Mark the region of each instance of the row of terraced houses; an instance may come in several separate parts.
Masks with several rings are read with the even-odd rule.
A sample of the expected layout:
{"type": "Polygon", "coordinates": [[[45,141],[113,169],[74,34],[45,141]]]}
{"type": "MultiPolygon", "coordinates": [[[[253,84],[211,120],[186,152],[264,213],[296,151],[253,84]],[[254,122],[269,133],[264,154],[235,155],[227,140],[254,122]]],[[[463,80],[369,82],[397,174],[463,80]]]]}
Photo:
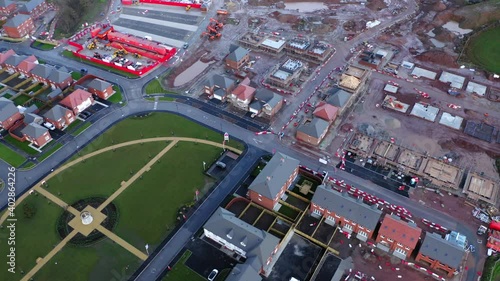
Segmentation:
{"type": "MultiPolygon", "coordinates": [[[[452,232],[444,236],[435,233],[423,232],[413,221],[406,221],[395,215],[389,213],[385,214],[376,205],[369,205],[361,199],[353,198],[346,192],[340,192],[327,185],[319,185],[316,190],[310,204],[309,215],[322,219],[327,223],[340,228],[343,232],[353,236],[362,241],[372,241],[378,248],[403,260],[414,258],[416,262],[420,262],[426,264],[432,268],[444,271],[450,277],[457,273],[461,266],[465,254],[466,242],[465,236],[456,232],[452,232]]],[[[249,278],[257,273],[264,275],[269,269],[265,267],[272,261],[280,243],[274,239],[265,238],[272,235],[261,231],[241,221],[228,211],[224,210],[218,210],[204,227],[206,236],[238,254],[243,255],[247,253],[242,249],[247,243],[249,235],[236,232],[235,228],[251,228],[256,237],[261,236],[260,240],[267,250],[265,257],[261,257],[257,267],[252,267],[253,260],[240,266],[230,274],[230,278],[247,278],[245,280],[261,280],[260,276],[249,278]],[[231,221],[231,227],[224,225],[220,225],[221,220],[231,221]],[[241,275],[248,271],[254,274],[241,275]]],[[[299,173],[299,161],[282,153],[276,153],[251,184],[248,189],[247,197],[253,202],[270,210],[277,210],[280,206],[279,201],[288,189],[292,187],[299,173]]],[[[244,279],[227,279],[231,280],[242,280],[244,279]]]]}
{"type": "Polygon", "coordinates": [[[9,17],[2,27],[6,35],[7,36],[13,38],[22,38],[31,34],[35,31],[34,21],[49,9],[49,4],[44,0],[32,0],[25,2],[16,2],[8,0],[0,0],[0,15],[7,17],[9,17]]]}

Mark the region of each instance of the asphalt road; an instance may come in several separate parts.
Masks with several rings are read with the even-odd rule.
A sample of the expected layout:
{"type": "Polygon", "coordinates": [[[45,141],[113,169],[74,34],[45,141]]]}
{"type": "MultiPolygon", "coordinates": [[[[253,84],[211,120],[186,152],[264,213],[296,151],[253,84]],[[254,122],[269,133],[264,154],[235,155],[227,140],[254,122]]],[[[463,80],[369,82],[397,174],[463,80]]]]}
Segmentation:
{"type": "Polygon", "coordinates": [[[153,35],[157,35],[174,39],[179,40],[183,40],[186,35],[190,32],[188,31],[168,26],[150,23],[146,23],[142,21],[139,21],[121,18],[114,22],[115,25],[148,33],[153,35]]]}
{"type": "MultiPolygon", "coordinates": [[[[303,151],[298,151],[291,147],[282,143],[273,135],[257,136],[252,132],[235,124],[232,120],[225,120],[216,116],[223,114],[220,109],[212,108],[212,117],[204,111],[183,103],[171,103],[163,102],[158,104],[156,111],[167,111],[179,113],[216,130],[227,132],[249,144],[247,153],[230,174],[212,194],[207,199],[195,216],[191,217],[176,235],[152,258],[139,275],[136,280],[156,280],[160,274],[195,231],[201,226],[217,207],[225,196],[230,193],[248,170],[252,162],[264,151],[279,151],[299,159],[303,165],[327,171],[333,176],[392,203],[404,206],[414,214],[465,234],[474,245],[475,230],[469,228],[456,219],[450,216],[429,208],[424,208],[419,204],[395,193],[380,187],[371,182],[351,175],[342,171],[334,172],[332,165],[320,166],[317,158],[304,155],[303,151]]],[[[39,165],[28,171],[16,171],[16,178],[17,197],[22,194],[41,178],[50,172],[115,123],[129,116],[148,111],[154,111],[154,104],[142,99],[142,88],[150,79],[164,72],[165,68],[161,67],[144,77],[137,79],[128,79],[104,70],[76,61],[60,58],[61,47],[48,52],[31,49],[28,43],[15,44],[7,42],[0,42],[0,47],[11,48],[20,54],[32,54],[45,61],[49,64],[58,65],[64,60],[64,64],[68,69],[78,71],[82,68],[87,68],[90,73],[122,86],[124,90],[124,96],[128,103],[122,108],[114,107],[100,111],[94,118],[101,118],[93,122],[92,126],[69,142],[46,160],[43,165],[39,165]]],[[[344,63],[344,59],[352,45],[369,39],[377,34],[378,30],[393,23],[387,22],[359,36],[352,41],[336,45],[337,53],[325,67],[316,80],[308,83],[298,97],[296,105],[286,107],[283,116],[287,118],[300,102],[319,84],[331,69],[344,63]]],[[[0,177],[6,180],[9,165],[0,160],[0,177]]],[[[7,194],[5,190],[0,193],[0,209],[6,208],[7,194]]],[[[410,2],[406,11],[398,19],[402,19],[416,8],[415,2],[410,2]]],[[[474,280],[477,269],[470,267],[467,276],[467,280],[474,280]]],[[[205,23],[216,12],[211,10],[205,18],[205,23]]],[[[477,261],[479,256],[478,252],[470,254],[477,261]]],[[[180,58],[183,54],[183,50],[176,55],[180,58]]]]}
{"type": "Polygon", "coordinates": [[[126,15],[139,16],[143,17],[148,18],[166,21],[185,24],[193,25],[197,25],[200,20],[200,17],[186,14],[173,13],[169,12],[152,10],[144,9],[133,9],[125,7],[124,6],[122,14],[126,15]]]}

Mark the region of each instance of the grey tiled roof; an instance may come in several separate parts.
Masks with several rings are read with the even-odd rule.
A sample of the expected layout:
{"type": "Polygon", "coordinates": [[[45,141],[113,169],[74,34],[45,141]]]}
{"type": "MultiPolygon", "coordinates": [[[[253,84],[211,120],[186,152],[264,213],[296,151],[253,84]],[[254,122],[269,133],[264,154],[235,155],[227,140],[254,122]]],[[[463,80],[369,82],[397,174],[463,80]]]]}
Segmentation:
{"type": "Polygon", "coordinates": [[[251,103],[250,103],[249,107],[253,109],[258,111],[262,110],[263,106],[264,106],[264,102],[257,100],[256,100],[251,103]]]}
{"type": "Polygon", "coordinates": [[[6,23],[2,26],[7,27],[13,27],[15,28],[19,26],[30,18],[30,15],[18,14],[6,21],[6,23]]]}
{"type": "Polygon", "coordinates": [[[254,269],[250,264],[238,264],[232,269],[230,273],[225,280],[226,281],[261,281],[262,279],[259,274],[258,270],[254,269]]]}
{"type": "Polygon", "coordinates": [[[41,124],[39,123],[43,122],[43,118],[35,114],[31,113],[25,113],[23,122],[26,124],[34,123],[41,124]]]}
{"type": "Polygon", "coordinates": [[[16,54],[9,57],[5,60],[5,64],[11,65],[14,66],[18,66],[18,65],[27,58],[16,54]]]}
{"type": "Polygon", "coordinates": [[[53,69],[48,78],[47,79],[55,83],[61,83],[71,77],[71,74],[67,72],[64,72],[60,70],[53,69]]]}
{"type": "Polygon", "coordinates": [[[108,82],[100,79],[95,78],[88,84],[88,88],[92,88],[98,90],[98,91],[102,91],[106,89],[111,86],[111,83],[108,82]]]}
{"type": "Polygon", "coordinates": [[[12,1],[8,0],[0,0],[0,7],[7,7],[12,4],[16,4],[12,1]]]}
{"type": "Polygon", "coordinates": [[[48,129],[38,124],[34,123],[29,123],[25,128],[21,130],[21,134],[22,133],[30,137],[35,139],[41,136],[47,132],[49,130],[48,129]]]}
{"type": "Polygon", "coordinates": [[[31,71],[31,73],[37,76],[44,78],[48,78],[53,68],[47,65],[41,64],[36,64],[36,65],[31,71]]]}
{"type": "Polygon", "coordinates": [[[330,123],[320,118],[313,118],[313,120],[312,121],[305,124],[300,125],[297,129],[299,131],[304,133],[309,136],[313,137],[318,138],[323,134],[328,127],[329,127],[330,123]]]}
{"type": "Polygon", "coordinates": [[[57,88],[55,89],[48,94],[47,96],[49,99],[53,99],[62,94],[62,90],[59,88],[57,88]]]}
{"type": "Polygon", "coordinates": [[[213,75],[208,81],[208,86],[213,87],[211,86],[216,86],[223,89],[227,89],[234,85],[235,83],[235,81],[234,80],[224,76],[216,74],[217,75],[213,75]]]}
{"type": "Polygon", "coordinates": [[[7,99],[3,97],[0,97],[0,121],[4,121],[6,120],[15,114],[19,112],[18,108],[15,105],[12,101],[7,99]]]}
{"type": "Polygon", "coordinates": [[[265,197],[270,199],[274,199],[284,185],[300,163],[300,161],[282,153],[277,152],[250,185],[247,189],[252,190],[265,197]]]}
{"type": "Polygon", "coordinates": [[[259,269],[266,264],[267,260],[271,255],[271,254],[279,243],[280,239],[241,220],[228,210],[219,207],[205,224],[203,228],[210,232],[243,250],[246,252],[247,262],[252,259],[252,266],[259,269]],[[246,246],[241,245],[242,241],[246,246]]]}
{"type": "Polygon", "coordinates": [[[36,7],[46,1],[44,0],[30,0],[29,2],[25,2],[21,7],[19,11],[29,13],[35,9],[36,7]]]}
{"type": "Polygon", "coordinates": [[[330,93],[332,93],[330,97],[327,98],[327,102],[332,105],[337,107],[341,108],[348,102],[351,95],[347,92],[343,90],[338,88],[334,88],[330,93]]]}
{"type": "Polygon", "coordinates": [[[371,230],[375,229],[381,216],[382,212],[374,206],[370,206],[349,196],[346,192],[342,193],[322,185],[317,187],[311,202],[322,207],[358,224],[371,230]]]}
{"type": "Polygon", "coordinates": [[[53,107],[48,111],[44,114],[44,117],[51,120],[56,121],[57,121],[63,117],[64,117],[68,110],[68,109],[60,105],[56,105],[53,107]]]}
{"type": "Polygon", "coordinates": [[[444,239],[436,233],[431,233],[427,232],[420,249],[420,253],[431,258],[449,266],[456,269],[460,266],[462,260],[465,253],[465,250],[457,245],[448,241],[444,239]]]}
{"type": "Polygon", "coordinates": [[[240,47],[237,48],[227,56],[227,59],[238,62],[239,61],[246,56],[249,52],[247,49],[240,47]]]}

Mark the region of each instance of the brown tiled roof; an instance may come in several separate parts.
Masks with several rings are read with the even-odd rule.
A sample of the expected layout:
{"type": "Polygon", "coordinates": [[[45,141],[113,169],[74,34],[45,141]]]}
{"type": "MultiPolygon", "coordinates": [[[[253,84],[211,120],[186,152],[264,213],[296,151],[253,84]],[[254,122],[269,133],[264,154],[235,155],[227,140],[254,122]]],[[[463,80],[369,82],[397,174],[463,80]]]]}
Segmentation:
{"type": "Polygon", "coordinates": [[[81,89],[77,89],[61,101],[60,104],[72,109],[72,108],[76,107],[81,104],[85,101],[90,97],[92,97],[92,94],[88,92],[81,89]]]}
{"type": "Polygon", "coordinates": [[[339,108],[336,107],[325,102],[321,102],[316,108],[313,113],[315,116],[323,119],[327,121],[332,121],[336,118],[339,108]]]}
{"type": "Polygon", "coordinates": [[[408,247],[415,248],[421,234],[422,230],[415,225],[412,225],[399,219],[400,218],[396,216],[386,215],[383,220],[379,231],[379,235],[383,235],[387,237],[408,247]]]}
{"type": "Polygon", "coordinates": [[[237,99],[244,100],[250,100],[253,98],[256,89],[252,87],[243,84],[239,84],[233,91],[232,94],[233,94],[239,98],[237,99]]]}

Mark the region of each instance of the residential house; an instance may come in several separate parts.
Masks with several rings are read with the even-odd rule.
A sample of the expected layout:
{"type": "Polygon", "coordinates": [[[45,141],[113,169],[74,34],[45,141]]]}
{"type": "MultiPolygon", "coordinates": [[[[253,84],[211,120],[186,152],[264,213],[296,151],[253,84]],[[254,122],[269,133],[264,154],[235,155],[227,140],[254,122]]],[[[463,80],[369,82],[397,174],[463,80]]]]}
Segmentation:
{"type": "MultiPolygon", "coordinates": [[[[221,245],[225,248],[246,259],[244,264],[253,267],[252,273],[261,274],[265,276],[269,274],[271,269],[271,264],[275,255],[278,251],[280,244],[280,239],[243,221],[227,210],[219,207],[206,223],[203,228],[205,236],[210,239],[221,245]]],[[[245,269],[239,266],[238,270],[245,269]]]]}
{"type": "Polygon", "coordinates": [[[326,135],[330,126],[330,123],[320,118],[314,118],[311,120],[306,120],[306,122],[298,127],[296,133],[296,138],[299,140],[316,146],[320,144],[323,139],[326,135]]]}
{"type": "Polygon", "coordinates": [[[258,115],[258,114],[262,113],[266,115],[266,117],[272,117],[282,108],[283,104],[283,97],[267,89],[258,89],[254,97],[254,101],[249,105],[249,111],[253,113],[258,115]]]}
{"type": "Polygon", "coordinates": [[[54,68],[50,66],[43,64],[36,64],[34,68],[31,71],[31,77],[36,81],[41,83],[48,84],[48,80],[47,80],[50,75],[50,74],[54,68]]]}
{"type": "Polygon", "coordinates": [[[95,78],[86,86],[88,87],[88,91],[93,94],[98,96],[100,98],[106,100],[116,92],[113,89],[113,85],[110,83],[106,81],[96,78],[95,78]]]}
{"type": "Polygon", "coordinates": [[[19,13],[31,16],[34,20],[35,19],[45,12],[48,8],[48,3],[44,0],[31,0],[28,2],[24,2],[24,3],[19,10],[19,13]]]}
{"type": "Polygon", "coordinates": [[[80,113],[94,104],[94,100],[91,93],[81,89],[77,89],[70,94],[62,100],[61,99],[60,104],[64,106],[73,111],[74,115],[76,116],[80,113]]]}
{"type": "Polygon", "coordinates": [[[23,123],[27,125],[32,124],[30,123],[35,123],[41,125],[43,122],[43,118],[38,115],[34,113],[30,112],[29,113],[25,112],[24,115],[23,123]]]}
{"type": "Polygon", "coordinates": [[[249,54],[249,50],[246,49],[242,47],[236,46],[231,46],[236,48],[231,48],[230,53],[226,58],[225,62],[227,67],[236,70],[240,70],[241,67],[249,62],[250,59],[249,54]]]}
{"type": "Polygon", "coordinates": [[[11,56],[10,56],[6,59],[4,63],[4,67],[5,67],[7,72],[12,73],[18,72],[17,71],[17,67],[26,57],[27,56],[22,56],[15,54],[11,56]]]}
{"type": "Polygon", "coordinates": [[[285,192],[290,186],[298,175],[300,161],[284,154],[277,152],[250,185],[248,188],[247,196],[254,202],[270,210],[272,210],[281,205],[277,204],[285,192]]]}
{"type": "Polygon", "coordinates": [[[311,201],[310,210],[312,216],[325,218],[325,222],[331,225],[338,225],[344,231],[350,234],[354,233],[359,240],[364,241],[370,240],[383,212],[378,209],[376,204],[371,206],[364,203],[362,199],[353,198],[346,192],[339,192],[325,185],[320,185],[317,188],[311,201]]]}
{"type": "Polygon", "coordinates": [[[22,133],[24,138],[29,141],[34,145],[40,148],[44,146],[49,142],[53,139],[52,138],[47,128],[44,127],[36,123],[31,123],[21,130],[21,134],[22,133]]]}
{"type": "Polygon", "coordinates": [[[33,70],[38,63],[38,59],[33,55],[26,57],[22,62],[18,64],[17,69],[17,70],[23,77],[27,77],[31,75],[31,70],[33,70]]]}
{"type": "Polygon", "coordinates": [[[225,101],[227,96],[231,93],[235,86],[235,82],[234,80],[224,76],[216,74],[211,77],[207,82],[205,86],[205,92],[210,98],[214,98],[218,100],[225,101]]]}
{"type": "Polygon", "coordinates": [[[338,114],[339,108],[329,104],[325,102],[320,102],[316,108],[315,109],[313,113],[314,116],[322,119],[329,122],[331,125],[336,118],[338,114]]]}
{"type": "Polygon", "coordinates": [[[31,34],[35,29],[35,27],[32,18],[28,15],[18,14],[13,17],[7,20],[3,27],[4,30],[8,37],[15,38],[22,38],[31,34]]]}
{"type": "Polygon", "coordinates": [[[437,269],[445,271],[449,277],[452,277],[455,272],[459,269],[465,253],[464,247],[447,240],[436,233],[431,233],[427,232],[421,246],[416,258],[416,262],[422,261],[428,263],[432,269],[437,269]]]}
{"type": "Polygon", "coordinates": [[[387,252],[391,252],[395,256],[404,260],[409,257],[419,241],[422,230],[414,223],[402,221],[397,215],[386,215],[382,222],[376,239],[377,247],[387,252]]]}
{"type": "Polygon", "coordinates": [[[256,89],[248,85],[250,84],[250,78],[245,78],[232,92],[230,96],[230,100],[233,105],[238,108],[243,110],[248,111],[250,102],[253,100],[255,93],[256,89]]]}
{"type": "Polygon", "coordinates": [[[346,91],[339,88],[333,88],[327,92],[331,95],[326,99],[327,103],[336,107],[339,108],[337,115],[339,115],[347,108],[348,108],[351,102],[351,94],[346,91]]]}
{"type": "Polygon", "coordinates": [[[5,66],[5,61],[11,56],[17,54],[11,49],[8,50],[4,52],[0,53],[0,66],[3,67],[5,66]]]}
{"type": "Polygon", "coordinates": [[[269,84],[274,85],[278,87],[285,88],[292,86],[299,78],[302,72],[308,68],[305,63],[301,61],[294,59],[290,58],[283,63],[275,67],[270,73],[267,80],[269,84]]]}
{"type": "Polygon", "coordinates": [[[52,101],[58,98],[63,98],[63,94],[61,89],[57,88],[55,89],[54,89],[48,94],[47,95],[47,99],[50,99],[48,100],[52,101]]]}
{"type": "Polygon", "coordinates": [[[63,67],[59,68],[61,69],[53,69],[47,79],[48,84],[54,89],[59,88],[63,90],[70,86],[73,82],[73,79],[71,75],[67,69],[63,67]]]}
{"type": "Polygon", "coordinates": [[[7,99],[3,97],[0,97],[0,128],[2,128],[6,130],[10,129],[16,122],[16,121],[20,120],[24,117],[23,116],[19,111],[19,110],[12,101],[7,99]]]}
{"type": "Polygon", "coordinates": [[[52,124],[58,129],[63,129],[65,128],[75,121],[75,116],[73,112],[67,108],[64,107],[60,105],[56,105],[53,107],[43,115],[46,121],[52,124]]]}
{"type": "Polygon", "coordinates": [[[10,0],[0,0],[0,15],[4,16],[8,16],[13,13],[16,9],[16,3],[10,0]]]}

